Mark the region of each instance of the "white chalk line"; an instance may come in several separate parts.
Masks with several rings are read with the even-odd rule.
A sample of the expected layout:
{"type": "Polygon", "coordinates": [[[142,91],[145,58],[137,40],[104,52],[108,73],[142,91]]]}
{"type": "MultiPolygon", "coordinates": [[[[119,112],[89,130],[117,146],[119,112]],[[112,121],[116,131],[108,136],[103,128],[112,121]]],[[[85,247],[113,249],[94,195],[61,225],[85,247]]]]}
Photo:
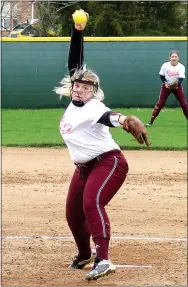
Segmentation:
{"type": "MultiPolygon", "coordinates": [[[[143,241],[141,240],[152,241],[182,241],[187,242],[187,238],[180,238],[162,237],[143,237],[125,236],[112,236],[111,239],[114,240],[137,240],[143,241]]],[[[73,237],[71,236],[2,236],[1,239],[3,240],[20,239],[52,239],[69,240],[73,240],[73,237]]]]}
{"type": "MultiPolygon", "coordinates": [[[[0,238],[7,240],[5,239],[64,239],[73,240],[73,237],[69,236],[4,236],[0,238]]],[[[116,264],[115,267],[118,268],[152,268],[152,265],[140,265],[120,264],[116,264]]],[[[123,239],[130,240],[128,239],[139,240],[152,240],[156,239],[158,240],[163,238],[147,238],[129,237],[115,236],[111,238],[113,239],[117,239],[119,240],[123,239]]],[[[90,264],[85,268],[91,268],[93,265],[94,264],[90,264]]],[[[177,238],[181,240],[184,238],[177,238]]],[[[177,239],[175,238],[169,238],[172,239],[177,239]]],[[[167,237],[166,239],[168,239],[167,237]]]]}
{"type": "MultiPolygon", "coordinates": [[[[116,240],[135,240],[158,241],[181,241],[186,242],[187,240],[187,238],[180,238],[162,237],[142,237],[124,236],[114,236],[110,238],[116,240]]],[[[4,240],[11,239],[58,239],[69,240],[73,240],[73,237],[71,236],[3,236],[0,238],[4,240]]],[[[143,265],[117,264],[118,265],[114,265],[118,268],[152,268],[152,265],[143,265]]],[[[91,264],[87,266],[90,267],[93,265],[91,264]]]]}
{"type": "MultiPolygon", "coordinates": [[[[135,265],[121,264],[114,264],[115,267],[120,268],[151,268],[154,266],[150,265],[135,265]]],[[[90,268],[94,265],[91,264],[87,266],[86,265],[85,269],[90,268]]]]}
{"type": "Polygon", "coordinates": [[[152,268],[152,266],[150,265],[114,265],[118,268],[152,268]]]}

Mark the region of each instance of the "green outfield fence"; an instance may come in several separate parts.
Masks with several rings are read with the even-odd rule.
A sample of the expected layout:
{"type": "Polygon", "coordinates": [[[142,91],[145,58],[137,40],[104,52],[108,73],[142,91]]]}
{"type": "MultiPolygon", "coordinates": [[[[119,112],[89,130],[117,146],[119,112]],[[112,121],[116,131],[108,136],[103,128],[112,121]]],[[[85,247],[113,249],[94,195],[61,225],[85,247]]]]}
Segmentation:
{"type": "MultiPolygon", "coordinates": [[[[161,83],[159,76],[159,71],[163,62],[168,61],[169,50],[176,49],[180,51],[180,62],[184,64],[187,72],[187,37],[85,37],[85,61],[88,67],[97,72],[101,80],[101,87],[105,94],[105,103],[110,107],[153,107],[157,101],[161,83]]],[[[36,38],[24,37],[26,38],[2,38],[2,108],[55,108],[64,107],[69,103],[69,98],[63,98],[60,102],[58,97],[52,90],[68,72],[67,67],[67,60],[69,48],[70,37],[36,38]]],[[[178,104],[174,95],[167,100],[167,106],[175,108],[178,104]]],[[[187,96],[187,84],[184,80],[183,85],[185,92],[187,96]]]]}

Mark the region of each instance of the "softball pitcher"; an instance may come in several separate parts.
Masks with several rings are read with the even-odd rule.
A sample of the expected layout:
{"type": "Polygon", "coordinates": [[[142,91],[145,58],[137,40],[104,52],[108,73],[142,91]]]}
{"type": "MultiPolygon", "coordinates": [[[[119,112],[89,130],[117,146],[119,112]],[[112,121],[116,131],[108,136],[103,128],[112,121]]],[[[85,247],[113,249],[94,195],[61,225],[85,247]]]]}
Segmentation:
{"type": "Polygon", "coordinates": [[[60,132],[68,148],[71,158],[76,166],[69,188],[66,204],[66,218],[78,249],[78,253],[69,267],[76,269],[81,269],[93,260],[95,261],[92,269],[86,276],[86,280],[94,280],[111,272],[115,272],[115,267],[110,260],[108,255],[110,236],[110,222],[105,207],[117,192],[123,183],[128,173],[128,165],[126,160],[121,152],[119,147],[112,137],[109,131],[109,127],[117,127],[122,126],[124,130],[131,133],[137,140],[141,144],[149,145],[148,139],[144,125],[139,119],[133,116],[126,116],[112,111],[101,102],[104,98],[104,93],[100,87],[99,78],[93,71],[87,69],[83,64],[84,54],[83,36],[86,23],[84,24],[75,24],[72,31],[68,61],[68,66],[70,77],[66,77],[61,81],[62,86],[55,89],[56,93],[62,96],[70,90],[70,95],[71,101],[60,121],[60,132]],[[96,248],[96,257],[93,259],[90,243],[91,235],[96,248]]]}
{"type": "Polygon", "coordinates": [[[171,93],[171,92],[174,94],[180,105],[186,118],[188,119],[188,104],[185,97],[182,85],[183,80],[185,77],[185,68],[183,64],[179,63],[179,52],[177,51],[171,51],[170,54],[170,60],[169,62],[165,62],[162,66],[159,73],[162,83],[162,84],[158,101],[152,113],[150,121],[145,125],[148,126],[152,126],[153,123],[156,118],[159,114],[161,110],[164,106],[168,97],[171,93]]]}

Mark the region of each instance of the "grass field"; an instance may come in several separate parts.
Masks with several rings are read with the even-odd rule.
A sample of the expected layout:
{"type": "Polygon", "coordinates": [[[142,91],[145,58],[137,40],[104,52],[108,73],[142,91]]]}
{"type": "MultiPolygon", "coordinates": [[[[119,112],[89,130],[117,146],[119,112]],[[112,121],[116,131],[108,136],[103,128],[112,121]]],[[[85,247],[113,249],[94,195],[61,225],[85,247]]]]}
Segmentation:
{"type": "MultiPolygon", "coordinates": [[[[65,109],[60,109],[22,110],[14,110],[2,109],[2,146],[19,146],[48,147],[55,147],[64,146],[64,143],[59,132],[59,121],[65,109]]],[[[187,122],[180,107],[175,109],[163,109],[153,126],[154,127],[148,128],[148,132],[151,143],[150,149],[169,150],[187,150],[187,122]]],[[[123,149],[149,149],[147,148],[138,144],[131,135],[126,133],[120,128],[113,128],[111,131],[114,138],[121,147],[123,149]]],[[[138,116],[145,124],[150,118],[152,109],[114,109],[125,114],[132,114],[138,116]]]]}

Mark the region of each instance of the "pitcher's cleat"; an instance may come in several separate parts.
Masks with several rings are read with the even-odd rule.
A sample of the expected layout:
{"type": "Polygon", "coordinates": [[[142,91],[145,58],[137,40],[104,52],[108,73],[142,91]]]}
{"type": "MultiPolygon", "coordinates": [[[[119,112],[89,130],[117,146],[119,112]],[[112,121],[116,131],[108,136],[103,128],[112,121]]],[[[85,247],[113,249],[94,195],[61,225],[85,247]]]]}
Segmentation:
{"type": "Polygon", "coordinates": [[[147,127],[152,127],[152,123],[150,122],[149,122],[144,125],[147,127]]]}
{"type": "Polygon", "coordinates": [[[80,259],[79,255],[77,255],[72,259],[73,261],[72,260],[72,264],[69,265],[68,268],[77,269],[82,269],[87,265],[93,262],[94,262],[96,255],[96,250],[92,249],[91,251],[91,255],[90,258],[89,258],[85,260],[80,260],[80,259]]]}
{"type": "MultiPolygon", "coordinates": [[[[97,263],[94,263],[94,265],[91,271],[86,275],[85,279],[88,281],[93,280],[97,280],[99,278],[109,274],[115,272],[116,268],[112,263],[110,260],[102,260],[97,263]]],[[[95,262],[97,259],[96,257],[95,262]]]]}

